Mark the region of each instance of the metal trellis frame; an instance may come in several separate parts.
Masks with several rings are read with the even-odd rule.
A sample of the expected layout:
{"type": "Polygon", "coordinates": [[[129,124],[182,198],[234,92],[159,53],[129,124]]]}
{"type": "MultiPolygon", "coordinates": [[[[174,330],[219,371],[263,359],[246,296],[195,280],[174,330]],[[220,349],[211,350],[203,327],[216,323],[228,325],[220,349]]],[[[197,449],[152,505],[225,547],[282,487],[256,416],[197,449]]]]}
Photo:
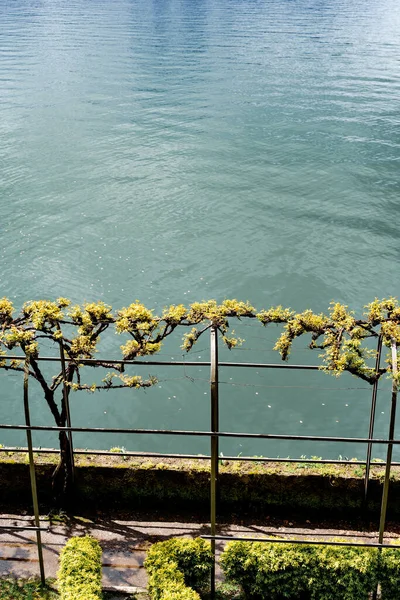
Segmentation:
{"type": "MultiPolygon", "coordinates": [[[[223,455],[218,458],[226,462],[236,461],[239,462],[262,462],[271,463],[320,464],[366,466],[368,462],[359,460],[345,459],[324,459],[292,458],[253,456],[240,455],[240,456],[223,455]]],[[[90,450],[74,449],[74,455],[106,456],[113,457],[168,458],[194,460],[211,460],[211,454],[190,454],[170,453],[148,452],[137,452],[124,450],[114,451],[90,450]]],[[[25,454],[29,451],[27,447],[13,446],[5,446],[0,449],[0,453],[13,454],[25,454]]],[[[59,449],[52,448],[34,447],[33,452],[37,454],[60,454],[59,449]]],[[[370,467],[382,467],[386,466],[386,461],[382,461],[376,462],[371,462],[370,467]]],[[[400,466],[400,462],[391,461],[392,466],[400,466]]]]}
{"type": "MultiPolygon", "coordinates": [[[[25,425],[0,424],[0,430],[21,430],[26,432],[27,440],[27,448],[10,447],[1,448],[0,452],[28,452],[35,526],[0,526],[0,531],[15,530],[36,531],[41,580],[44,584],[45,577],[41,531],[47,531],[40,524],[35,470],[34,453],[60,453],[55,449],[33,448],[32,431],[67,431],[71,443],[72,457],[77,454],[109,455],[113,456],[160,457],[206,460],[210,460],[210,536],[201,536],[210,540],[214,559],[211,580],[211,594],[215,597],[215,541],[238,540],[264,542],[351,546],[392,547],[384,543],[384,539],[391,467],[400,463],[392,462],[393,447],[400,444],[400,439],[395,439],[395,425],[397,402],[397,343],[392,341],[392,368],[394,377],[392,385],[390,418],[388,438],[374,438],[374,431],[378,384],[373,385],[368,436],[364,438],[237,432],[225,432],[219,430],[219,368],[237,368],[319,370],[317,365],[296,365],[286,364],[218,362],[218,338],[216,329],[211,326],[211,352],[210,361],[193,362],[179,361],[130,361],[95,359],[81,359],[80,364],[99,364],[103,363],[123,365],[210,367],[210,410],[211,424],[210,431],[159,429],[81,427],[72,427],[65,382],[66,376],[66,359],[61,349],[59,357],[39,357],[35,360],[61,363],[63,382],[63,404],[67,417],[67,427],[31,425],[28,388],[29,384],[29,357],[5,356],[2,360],[24,360],[23,394],[25,418],[25,425]],[[244,537],[222,536],[216,533],[217,523],[219,464],[220,459],[227,461],[248,461],[359,465],[366,466],[364,494],[365,501],[367,499],[370,471],[373,466],[385,467],[385,475],[383,487],[379,529],[379,543],[362,542],[346,542],[244,537]],[[329,460],[231,456],[219,456],[219,438],[236,438],[347,443],[367,444],[366,461],[346,460],[329,460]],[[107,451],[85,450],[73,450],[72,432],[129,434],[136,435],[167,435],[206,437],[210,439],[210,455],[146,453],[125,451],[118,453],[107,451]],[[386,461],[371,463],[373,445],[385,445],[387,449],[386,461]]],[[[382,346],[382,340],[379,336],[375,371],[379,372],[382,346]]]]}

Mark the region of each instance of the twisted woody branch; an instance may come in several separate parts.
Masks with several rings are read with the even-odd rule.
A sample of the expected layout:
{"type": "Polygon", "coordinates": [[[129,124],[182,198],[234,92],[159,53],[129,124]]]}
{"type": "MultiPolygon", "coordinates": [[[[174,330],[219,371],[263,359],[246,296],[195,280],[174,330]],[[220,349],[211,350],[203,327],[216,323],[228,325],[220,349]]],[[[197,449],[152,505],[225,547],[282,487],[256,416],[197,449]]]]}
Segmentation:
{"type": "MultiPolygon", "coordinates": [[[[167,306],[159,316],[138,301],[113,313],[112,307],[102,302],[71,306],[69,299],[59,298],[54,302],[46,300],[26,302],[17,316],[10,300],[3,297],[0,301],[0,367],[5,370],[24,371],[21,361],[3,359],[7,351],[19,348],[30,361],[29,375],[41,386],[44,397],[57,425],[62,428],[66,426],[65,394],[69,395],[71,391],[131,388],[136,389],[150,387],[156,383],[156,377],[143,378],[137,375],[127,376],[124,361],[158,353],[165,339],[179,327],[190,328],[183,336],[182,348],[189,352],[201,336],[212,327],[217,329],[227,347],[231,349],[244,342],[229,329],[232,320],[252,319],[266,326],[272,324],[281,325],[282,329],[274,347],[284,360],[288,360],[294,340],[303,336],[309,337],[309,347],[320,351],[321,369],[336,376],[347,372],[372,384],[386,373],[392,375],[391,356],[389,352],[385,366],[376,371],[372,363],[375,352],[368,347],[368,339],[381,336],[384,344],[389,347],[393,341],[400,343],[400,308],[397,298],[376,299],[365,307],[363,318],[359,319],[344,304],[332,303],[327,314],[317,314],[310,310],[299,313],[280,306],[258,311],[248,302],[226,300],[219,304],[214,300],[193,303],[188,308],[182,304],[167,306]],[[101,335],[109,329],[128,338],[121,346],[121,363],[113,364],[101,360],[88,364],[83,360],[95,358],[101,335]],[[41,368],[39,358],[43,342],[54,344],[64,361],[64,369],[57,371],[49,380],[41,368]],[[82,383],[81,373],[83,366],[108,370],[100,385],[82,383]]],[[[71,487],[72,459],[71,450],[66,432],[60,432],[60,461],[53,478],[55,497],[65,496],[71,487]]]]}

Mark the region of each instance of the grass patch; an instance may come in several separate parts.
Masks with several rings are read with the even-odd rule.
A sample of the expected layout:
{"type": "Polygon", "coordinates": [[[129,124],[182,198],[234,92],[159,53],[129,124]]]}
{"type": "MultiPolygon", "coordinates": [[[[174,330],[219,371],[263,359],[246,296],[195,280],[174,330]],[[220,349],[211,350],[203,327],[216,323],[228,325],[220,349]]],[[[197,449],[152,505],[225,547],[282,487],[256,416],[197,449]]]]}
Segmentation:
{"type": "MultiPolygon", "coordinates": [[[[228,582],[223,583],[219,583],[216,587],[215,600],[246,600],[244,595],[239,586],[228,582]]],[[[211,595],[206,593],[203,597],[203,600],[211,600],[211,595]]]]}
{"type": "MultiPolygon", "coordinates": [[[[60,596],[58,592],[53,586],[54,580],[50,580],[48,586],[44,588],[38,579],[33,579],[25,580],[8,577],[9,578],[0,578],[0,600],[60,600],[60,596]]],[[[111,592],[103,592],[103,600],[149,600],[148,594],[134,594],[134,595],[111,592]]]]}
{"type": "Polygon", "coordinates": [[[50,587],[43,587],[38,579],[22,580],[18,580],[11,578],[0,579],[0,600],[54,600],[59,599],[58,591],[50,587]]]}

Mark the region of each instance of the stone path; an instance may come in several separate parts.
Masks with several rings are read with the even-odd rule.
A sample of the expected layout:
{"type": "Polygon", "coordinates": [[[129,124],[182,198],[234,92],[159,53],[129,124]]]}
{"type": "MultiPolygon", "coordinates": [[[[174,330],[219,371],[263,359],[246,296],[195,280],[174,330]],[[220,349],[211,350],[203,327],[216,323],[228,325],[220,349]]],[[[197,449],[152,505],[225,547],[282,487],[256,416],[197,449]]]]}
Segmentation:
{"type": "MultiPolygon", "coordinates": [[[[102,515],[94,521],[81,517],[73,517],[65,523],[50,522],[46,517],[42,518],[41,525],[49,529],[42,533],[46,577],[55,577],[58,569],[58,556],[63,546],[71,536],[89,534],[98,539],[103,549],[103,584],[106,589],[116,589],[127,586],[132,591],[142,591],[146,586],[146,575],[143,564],[147,550],[152,543],[172,537],[192,537],[209,534],[209,525],[205,523],[198,524],[184,521],[124,520],[102,515]]],[[[221,535],[227,535],[251,537],[265,537],[287,533],[294,537],[303,538],[326,539],[331,536],[340,537],[355,541],[377,541],[377,531],[358,531],[347,528],[340,529],[318,528],[308,521],[300,526],[286,521],[272,523],[267,520],[265,524],[252,524],[220,525],[217,532],[221,535]]],[[[39,567],[36,542],[36,533],[32,531],[10,531],[0,530],[0,576],[11,575],[18,577],[25,577],[39,574],[39,567]]],[[[0,526],[34,525],[32,516],[10,515],[0,515],[0,526]]],[[[387,539],[398,537],[395,526],[390,533],[386,534],[387,539]]],[[[220,542],[217,546],[219,552],[224,544],[220,542]]]]}

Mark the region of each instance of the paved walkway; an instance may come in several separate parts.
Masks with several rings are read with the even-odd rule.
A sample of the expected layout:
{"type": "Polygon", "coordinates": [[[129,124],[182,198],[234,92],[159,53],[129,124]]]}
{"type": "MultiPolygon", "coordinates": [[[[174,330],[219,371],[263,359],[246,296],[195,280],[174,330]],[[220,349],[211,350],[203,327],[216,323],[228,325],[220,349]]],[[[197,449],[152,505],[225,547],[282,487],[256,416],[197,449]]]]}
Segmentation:
{"type": "MultiPolygon", "coordinates": [[[[44,516],[40,524],[49,530],[42,532],[46,577],[55,577],[58,569],[58,556],[63,546],[71,536],[89,534],[99,540],[103,549],[103,584],[105,588],[117,589],[122,586],[132,588],[132,591],[142,591],[146,586],[146,575],[143,564],[147,550],[152,543],[176,536],[187,536],[192,537],[209,534],[209,524],[197,524],[183,521],[125,520],[103,516],[96,517],[96,522],[80,517],[74,517],[66,523],[51,522],[44,516]]],[[[300,526],[286,521],[272,523],[267,519],[265,524],[253,524],[219,525],[218,534],[251,537],[265,537],[287,533],[294,537],[326,539],[331,536],[340,537],[356,541],[366,540],[377,542],[377,531],[356,531],[348,528],[338,529],[320,529],[308,521],[300,526]]],[[[10,531],[0,530],[0,575],[11,574],[17,577],[38,575],[39,569],[36,541],[36,533],[32,531],[10,531]]],[[[34,526],[33,517],[17,515],[0,515],[0,526],[34,526]]],[[[397,527],[392,527],[386,538],[398,538],[397,527]]],[[[218,543],[218,550],[221,551],[222,543],[218,543]]]]}

